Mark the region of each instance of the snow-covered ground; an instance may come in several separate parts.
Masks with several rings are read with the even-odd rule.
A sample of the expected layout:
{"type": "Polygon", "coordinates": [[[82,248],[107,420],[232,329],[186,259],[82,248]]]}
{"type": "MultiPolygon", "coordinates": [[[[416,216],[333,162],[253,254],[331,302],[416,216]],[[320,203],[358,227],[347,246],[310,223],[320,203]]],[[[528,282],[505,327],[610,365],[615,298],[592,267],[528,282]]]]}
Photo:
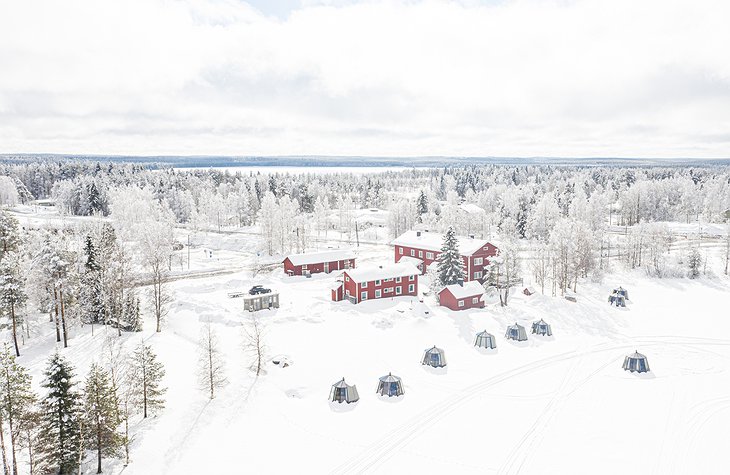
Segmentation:
{"type": "MultiPolygon", "coordinates": [[[[602,282],[579,285],[576,304],[559,297],[515,293],[506,309],[491,301],[485,309],[452,312],[437,306],[430,295],[423,302],[407,297],[354,304],[330,301],[330,286],[336,274],[286,278],[280,268],[251,277],[262,258],[256,255],[256,237],[247,234],[197,234],[191,269],[225,269],[227,274],[177,280],[170,284],[175,297],[163,333],[156,333],[150,317],[142,334],[124,335],[128,349],[142,339],[152,344],[166,368],[167,407],[157,418],[135,423],[132,462],[123,472],[132,474],[327,473],[704,473],[727,473],[720,460],[730,422],[730,285],[726,278],[690,280],[650,279],[639,273],[609,273],[602,282]],[[243,348],[242,324],[252,316],[243,312],[241,300],[228,298],[229,291],[246,289],[258,283],[281,292],[281,308],[256,314],[265,325],[268,355],[287,354],[294,363],[285,369],[268,364],[266,374],[257,378],[249,371],[243,348]],[[202,325],[210,320],[221,341],[229,382],[211,402],[197,384],[198,342],[202,325]],[[527,327],[541,317],[551,324],[555,336],[517,344],[503,339],[506,326],[516,321],[527,327]],[[355,405],[330,405],[327,398],[331,385],[343,377],[358,388],[361,400],[355,405]],[[404,380],[405,396],[383,401],[375,394],[378,378],[391,372],[404,380]],[[653,372],[640,376],[622,371],[623,356],[636,350],[647,355],[653,372]],[[442,371],[430,370],[419,364],[423,351],[434,345],[444,348],[449,365],[442,371]],[[605,303],[610,290],[620,284],[630,291],[631,302],[627,309],[616,309],[605,303]],[[497,336],[497,352],[487,353],[473,348],[474,334],[485,329],[497,336]]],[[[76,329],[66,353],[83,377],[91,361],[101,359],[105,330],[76,329]]],[[[50,325],[24,349],[20,362],[31,370],[38,390],[46,358],[54,343],[50,325]]],[[[360,245],[358,264],[392,261],[392,250],[387,245],[360,245]]],[[[105,473],[119,473],[122,464],[106,461],[105,473]]]]}

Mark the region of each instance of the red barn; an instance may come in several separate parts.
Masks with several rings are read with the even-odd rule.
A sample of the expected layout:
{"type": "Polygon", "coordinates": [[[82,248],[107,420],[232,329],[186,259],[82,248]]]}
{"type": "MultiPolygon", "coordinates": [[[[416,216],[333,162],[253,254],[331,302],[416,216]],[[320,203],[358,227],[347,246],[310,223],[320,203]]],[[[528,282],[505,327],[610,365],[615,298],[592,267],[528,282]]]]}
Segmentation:
{"type": "MultiPolygon", "coordinates": [[[[431,233],[427,231],[407,231],[393,241],[395,256],[395,262],[409,262],[418,266],[421,273],[425,273],[429,265],[438,259],[443,242],[443,233],[431,233]]],[[[457,237],[460,253],[464,262],[466,281],[483,281],[486,275],[485,267],[489,265],[489,258],[497,255],[498,248],[484,239],[478,239],[470,237],[457,237]]]]}
{"type": "Polygon", "coordinates": [[[418,280],[419,270],[410,263],[398,263],[386,265],[346,270],[343,273],[341,290],[333,289],[332,294],[333,301],[343,298],[355,304],[367,300],[405,296],[418,296],[418,280]]]}
{"type": "Polygon", "coordinates": [[[332,271],[355,268],[355,256],[353,251],[349,250],[332,250],[328,251],[289,255],[283,262],[286,275],[303,275],[323,272],[328,273],[332,271]]]}
{"type": "Polygon", "coordinates": [[[444,287],[438,294],[439,304],[455,311],[473,308],[482,308],[486,305],[483,299],[484,289],[480,283],[476,281],[470,281],[451,285],[444,287]]]}

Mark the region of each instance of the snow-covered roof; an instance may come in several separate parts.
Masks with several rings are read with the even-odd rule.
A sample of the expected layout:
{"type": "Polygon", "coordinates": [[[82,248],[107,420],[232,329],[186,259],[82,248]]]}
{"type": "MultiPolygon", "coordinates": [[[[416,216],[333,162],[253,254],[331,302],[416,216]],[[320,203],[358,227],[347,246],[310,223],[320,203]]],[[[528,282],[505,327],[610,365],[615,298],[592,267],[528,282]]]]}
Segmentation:
{"type": "Polygon", "coordinates": [[[409,256],[402,256],[399,260],[399,262],[411,263],[415,266],[417,266],[423,264],[423,260],[415,257],[409,256]]]}
{"type": "Polygon", "coordinates": [[[354,251],[347,249],[341,250],[334,250],[318,252],[298,254],[295,254],[287,256],[291,263],[296,266],[338,261],[343,260],[353,259],[356,257],[354,251]]]}
{"type": "Polygon", "coordinates": [[[446,286],[442,291],[447,290],[457,299],[466,298],[484,294],[484,289],[482,285],[477,281],[467,281],[469,282],[464,282],[463,286],[458,284],[454,284],[446,286]]]}
{"type": "Polygon", "coordinates": [[[461,203],[460,208],[468,213],[472,214],[476,214],[484,212],[485,210],[477,205],[472,203],[461,203]]]}
{"type": "Polygon", "coordinates": [[[414,275],[419,275],[420,271],[411,263],[407,263],[399,262],[399,263],[376,266],[358,267],[360,268],[346,270],[345,273],[355,282],[359,283],[392,278],[403,277],[414,275]]]}
{"type": "MultiPolygon", "coordinates": [[[[443,244],[444,237],[442,233],[410,230],[412,231],[407,231],[391,242],[392,246],[393,245],[440,252],[443,244]]],[[[487,240],[462,236],[457,236],[459,251],[461,255],[472,255],[482,248],[489,244],[487,240]]]]}

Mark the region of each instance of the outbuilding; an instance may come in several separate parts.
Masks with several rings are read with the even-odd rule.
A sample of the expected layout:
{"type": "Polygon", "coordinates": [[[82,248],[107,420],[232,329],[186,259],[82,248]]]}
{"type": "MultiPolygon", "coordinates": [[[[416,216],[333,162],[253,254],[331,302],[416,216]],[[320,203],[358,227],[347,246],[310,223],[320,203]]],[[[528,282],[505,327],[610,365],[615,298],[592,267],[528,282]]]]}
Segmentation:
{"type": "Polygon", "coordinates": [[[533,322],[532,327],[532,333],[535,334],[545,336],[552,336],[551,326],[542,319],[538,320],[540,321],[533,322]]]}
{"type": "Polygon", "coordinates": [[[528,339],[525,329],[526,328],[516,323],[513,325],[508,327],[505,336],[508,339],[519,341],[524,341],[528,339]]]}
{"type": "Polygon", "coordinates": [[[448,308],[454,311],[463,310],[473,308],[484,308],[485,304],[483,297],[484,295],[484,289],[478,281],[470,281],[466,282],[460,281],[459,283],[446,286],[438,293],[439,304],[448,308]]]}
{"type": "Polygon", "coordinates": [[[327,251],[288,255],[283,262],[284,270],[287,275],[308,275],[316,273],[327,273],[340,270],[350,269],[355,267],[355,255],[353,250],[330,250],[327,251]]]}
{"type": "Polygon", "coordinates": [[[494,335],[490,334],[485,329],[483,332],[477,333],[475,339],[474,346],[489,349],[496,349],[496,341],[494,335]]]}
{"type": "Polygon", "coordinates": [[[254,312],[263,309],[279,308],[279,292],[270,292],[263,294],[257,294],[253,295],[247,294],[243,296],[244,310],[251,312],[254,312]]]}
{"type": "Polygon", "coordinates": [[[382,396],[386,396],[390,397],[403,395],[404,393],[402,382],[400,378],[389,373],[388,375],[383,377],[379,378],[378,389],[377,387],[376,393],[382,396]]]}
{"type": "Polygon", "coordinates": [[[353,403],[359,400],[358,392],[355,385],[348,385],[343,377],[341,380],[332,385],[329,398],[331,402],[343,403],[342,402],[348,403],[353,403]]]}
{"type": "Polygon", "coordinates": [[[422,365],[425,365],[437,368],[445,367],[447,365],[444,350],[443,350],[434,346],[432,348],[425,350],[424,355],[422,361],[422,365]]]}
{"type": "Polygon", "coordinates": [[[650,371],[648,360],[646,356],[635,351],[633,354],[626,356],[623,365],[623,369],[627,371],[641,373],[650,371]]]}

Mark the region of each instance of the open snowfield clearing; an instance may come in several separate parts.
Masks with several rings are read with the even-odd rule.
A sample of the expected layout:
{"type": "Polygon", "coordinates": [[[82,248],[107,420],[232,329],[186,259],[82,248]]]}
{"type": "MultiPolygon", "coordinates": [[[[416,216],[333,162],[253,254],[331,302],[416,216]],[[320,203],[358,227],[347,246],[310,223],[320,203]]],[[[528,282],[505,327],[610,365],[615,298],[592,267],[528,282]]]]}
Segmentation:
{"type": "MultiPolygon", "coordinates": [[[[280,268],[252,278],[254,238],[211,234],[206,239],[214,257],[227,255],[244,270],[212,277],[171,282],[174,298],[164,331],[156,335],[152,319],[146,319],[143,333],[123,336],[130,350],[141,338],[151,343],[166,367],[167,407],[157,418],[136,424],[131,463],[123,473],[143,474],[314,473],[530,473],[726,473],[719,460],[730,419],[730,320],[728,316],[729,281],[646,279],[639,273],[608,274],[601,284],[579,285],[577,303],[538,294],[528,297],[516,292],[506,309],[491,301],[485,309],[454,312],[436,306],[432,296],[424,297],[424,304],[407,297],[361,303],[331,302],[329,288],[336,274],[286,278],[280,268]],[[252,316],[242,311],[242,300],[228,298],[228,292],[246,289],[258,283],[281,292],[281,308],[256,314],[265,325],[268,355],[287,354],[294,364],[285,369],[268,364],[266,374],[255,379],[243,350],[242,325],[252,316]],[[219,336],[229,381],[212,402],[197,385],[198,342],[202,325],[209,319],[219,336]],[[533,337],[520,344],[504,340],[505,326],[517,322],[527,327],[541,317],[552,325],[554,338],[533,337]],[[360,401],[352,405],[329,405],[327,398],[331,385],[343,377],[359,389],[360,401]],[[375,394],[378,378],[391,372],[404,380],[405,396],[383,401],[375,394]],[[638,377],[620,369],[624,356],[636,349],[648,356],[652,372],[638,377]],[[434,344],[445,350],[448,366],[439,372],[420,365],[423,351],[434,344]],[[626,310],[612,307],[605,302],[610,290],[619,284],[629,289],[631,300],[626,310]],[[474,334],[485,329],[497,337],[497,351],[490,353],[473,348],[474,334]]],[[[83,376],[92,360],[100,360],[105,332],[97,327],[92,337],[89,326],[77,330],[65,353],[83,376]]],[[[50,322],[43,337],[34,339],[19,361],[32,371],[37,390],[53,340],[50,322]]],[[[360,246],[358,265],[393,259],[389,246],[360,246]]],[[[121,462],[106,462],[105,473],[121,472],[121,462]]],[[[194,258],[193,267],[202,266],[202,250],[194,258]]]]}

